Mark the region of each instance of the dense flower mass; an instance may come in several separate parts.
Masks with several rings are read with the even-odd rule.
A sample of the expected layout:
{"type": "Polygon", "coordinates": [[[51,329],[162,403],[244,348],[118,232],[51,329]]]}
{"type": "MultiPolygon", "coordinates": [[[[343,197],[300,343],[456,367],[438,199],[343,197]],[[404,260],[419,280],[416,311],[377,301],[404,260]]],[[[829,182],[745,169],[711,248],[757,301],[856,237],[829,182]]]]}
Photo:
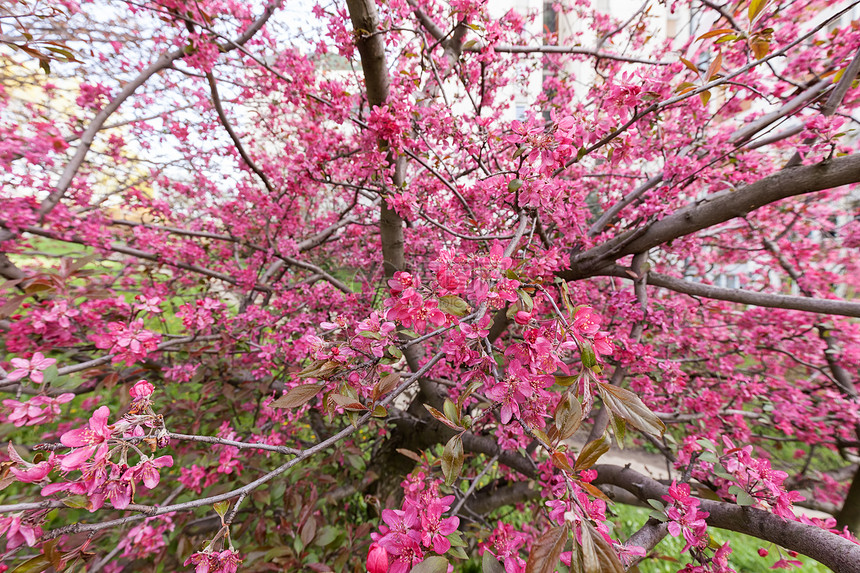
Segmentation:
{"type": "Polygon", "coordinates": [[[860,137],[860,34],[856,6],[820,0],[671,2],[468,0],[260,0],[6,1],[0,19],[0,436],[6,446],[0,453],[0,570],[261,572],[270,571],[553,571],[645,571],[653,558],[687,573],[718,572],[860,562],[858,462],[860,317],[860,137]],[[710,527],[728,519],[754,544],[721,543],[710,527]],[[652,508],[648,517],[620,519],[617,506],[633,497],[652,508]],[[646,459],[651,476],[626,466],[631,451],[646,459]],[[678,538],[671,555],[658,542],[667,535],[678,538]],[[825,518],[804,517],[807,506],[828,512],[825,518]]]}
{"type": "Polygon", "coordinates": [[[440,496],[438,482],[432,481],[428,482],[424,473],[418,472],[402,483],[406,494],[401,510],[384,509],[382,513],[382,520],[385,524],[380,525],[379,532],[372,534],[374,544],[367,556],[367,568],[371,571],[390,571],[394,573],[406,573],[423,560],[426,551],[432,551],[443,556],[451,547],[450,537],[456,532],[460,519],[456,516],[442,517],[450,509],[455,496],[440,496]]]}

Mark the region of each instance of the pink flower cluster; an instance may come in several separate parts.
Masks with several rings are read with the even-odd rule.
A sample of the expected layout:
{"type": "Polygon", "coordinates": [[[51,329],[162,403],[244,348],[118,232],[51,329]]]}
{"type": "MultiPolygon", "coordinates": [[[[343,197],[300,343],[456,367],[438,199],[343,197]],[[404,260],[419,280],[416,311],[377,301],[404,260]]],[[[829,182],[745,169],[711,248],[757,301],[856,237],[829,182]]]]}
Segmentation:
{"type": "Polygon", "coordinates": [[[701,560],[699,564],[690,563],[677,573],[737,573],[728,565],[728,557],[732,552],[728,541],[715,551],[713,557],[707,558],[703,554],[696,557],[701,560]]]}
{"type": "Polygon", "coordinates": [[[698,509],[700,501],[690,495],[690,485],[685,483],[677,484],[674,480],[669,489],[669,494],[662,497],[668,504],[665,511],[669,520],[668,527],[669,532],[674,538],[683,534],[686,544],[682,551],[686,552],[690,548],[704,549],[708,546],[709,540],[705,519],[709,514],[698,509]]]}
{"type": "Polygon", "coordinates": [[[149,439],[153,447],[166,445],[166,434],[162,418],[152,411],[150,397],[154,390],[153,385],[141,379],[129,390],[133,400],[128,412],[115,424],[108,424],[110,412],[106,406],[97,408],[86,427],[73,429],[62,434],[60,442],[72,450],[66,454],[51,453],[47,459],[34,464],[23,460],[10,445],[9,456],[17,465],[9,470],[22,483],[42,483],[41,495],[46,496],[61,492],[88,497],[87,507],[91,512],[101,508],[107,499],[116,509],[124,509],[131,503],[139,482],[148,489],[156,488],[160,480],[159,469],[173,465],[172,456],[150,457],[131,445],[130,440],[149,439]],[[72,471],[80,471],[81,475],[75,479],[44,484],[53,469],[59,469],[65,479],[72,471]],[[140,453],[137,464],[128,465],[129,449],[140,453]],[[110,459],[115,452],[119,454],[118,464],[110,459]]]}
{"type": "Polygon", "coordinates": [[[405,272],[397,272],[389,281],[392,297],[384,302],[389,308],[386,314],[386,319],[393,321],[398,321],[407,328],[414,329],[420,333],[424,331],[428,322],[436,328],[447,323],[447,315],[439,309],[437,301],[430,299],[425,299],[418,290],[420,283],[417,278],[405,272]]]}
{"type": "Polygon", "coordinates": [[[144,522],[131,528],[119,544],[122,557],[144,558],[155,554],[166,546],[165,534],[173,530],[175,526],[170,513],[159,516],[147,518],[144,522]]]}
{"type": "Polygon", "coordinates": [[[239,553],[232,549],[228,549],[219,552],[215,551],[194,552],[184,563],[185,566],[191,565],[195,565],[195,573],[236,573],[239,565],[242,561],[239,557],[239,553]]]}
{"type": "Polygon", "coordinates": [[[444,518],[443,514],[449,510],[455,496],[439,497],[438,482],[426,483],[424,472],[418,472],[404,482],[406,496],[400,510],[385,509],[382,513],[382,519],[385,524],[380,526],[379,533],[372,533],[373,544],[368,555],[367,565],[369,573],[405,573],[424,559],[424,551],[430,549],[440,555],[446,553],[451,547],[451,543],[447,537],[456,531],[459,524],[459,518],[455,516],[444,518]]]}
{"type": "Polygon", "coordinates": [[[27,520],[23,513],[0,517],[0,536],[5,535],[7,538],[6,552],[14,549],[26,543],[30,547],[34,546],[43,533],[41,527],[27,520]]]}
{"type": "Polygon", "coordinates": [[[11,413],[5,416],[5,421],[13,423],[17,427],[38,425],[50,422],[61,413],[60,405],[71,401],[75,395],[71,393],[64,393],[55,397],[42,395],[36,396],[25,402],[9,399],[3,400],[3,405],[11,410],[11,413]]]}
{"type": "Polygon", "coordinates": [[[106,86],[100,83],[94,84],[81,83],[79,87],[79,95],[76,99],[76,104],[84,108],[96,111],[101,109],[109,101],[111,90],[106,86]]]}
{"type": "Polygon", "coordinates": [[[502,562],[506,573],[522,573],[525,569],[526,564],[524,560],[520,555],[520,549],[530,541],[530,536],[522,532],[518,531],[510,524],[499,521],[496,527],[491,534],[486,544],[482,547],[484,551],[489,551],[498,559],[502,562]]]}
{"type": "Polygon", "coordinates": [[[176,316],[182,319],[183,324],[189,332],[200,333],[205,332],[220,319],[223,312],[227,306],[219,300],[207,297],[188,304],[181,305],[177,311],[176,316]]]}
{"type": "MultiPolygon", "coordinates": [[[[794,502],[804,500],[803,496],[795,491],[787,491],[783,485],[788,473],[771,468],[770,460],[752,457],[752,446],[748,445],[741,448],[736,448],[729,438],[724,436],[723,441],[725,448],[724,453],[720,460],[726,471],[734,476],[734,482],[742,489],[751,495],[757,505],[764,509],[770,508],[773,513],[787,519],[795,520],[795,515],[792,509],[794,502]]],[[[722,489],[727,488],[727,480],[722,489]]]]}
{"type": "Polygon", "coordinates": [[[132,320],[128,325],[118,322],[109,322],[107,333],[93,336],[93,340],[98,348],[108,350],[115,355],[111,362],[116,363],[125,361],[129,365],[145,358],[150,353],[157,350],[162,335],[145,329],[143,319],[132,320]]]}

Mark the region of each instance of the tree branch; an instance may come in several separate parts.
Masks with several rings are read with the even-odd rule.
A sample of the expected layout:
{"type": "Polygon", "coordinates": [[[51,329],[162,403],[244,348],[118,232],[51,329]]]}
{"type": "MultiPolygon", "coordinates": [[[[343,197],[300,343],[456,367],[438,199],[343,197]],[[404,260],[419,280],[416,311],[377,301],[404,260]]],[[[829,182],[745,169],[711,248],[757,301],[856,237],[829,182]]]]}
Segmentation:
{"type": "MultiPolygon", "coordinates": [[[[855,302],[759,292],[741,289],[724,288],[680,279],[651,271],[647,273],[647,281],[649,285],[663,288],[688,295],[757,306],[852,317],[860,317],[860,302],[855,302]]],[[[601,274],[633,280],[637,279],[627,268],[614,265],[601,274]]]]}
{"type": "Polygon", "coordinates": [[[786,198],[834,188],[851,183],[860,182],[860,153],[844,157],[837,158],[814,165],[784,169],[735,191],[726,191],[710,195],[685,207],[666,217],[647,226],[631,231],[572,257],[570,270],[559,272],[558,276],[566,280],[574,280],[605,273],[608,267],[617,259],[627,255],[638,253],[743,215],[766,205],[786,198]]]}
{"type": "Polygon", "coordinates": [[[261,180],[269,192],[272,196],[276,195],[276,192],[267,176],[259,168],[250,157],[246,151],[240,139],[229,122],[222,105],[214,75],[210,72],[207,72],[206,77],[209,85],[214,108],[223,127],[224,127],[238,152],[246,164],[261,180]]]}
{"type": "MultiPolygon", "coordinates": [[[[740,506],[730,503],[701,499],[700,508],[708,513],[707,523],[712,526],[733,531],[768,541],[810,557],[839,573],[860,573],[860,545],[818,527],[784,519],[774,514],[758,509],[740,506]]],[[[646,503],[648,499],[660,500],[663,495],[668,495],[668,487],[631,469],[610,465],[598,465],[593,468],[598,472],[595,485],[609,484],[624,488],[646,503]]]]}

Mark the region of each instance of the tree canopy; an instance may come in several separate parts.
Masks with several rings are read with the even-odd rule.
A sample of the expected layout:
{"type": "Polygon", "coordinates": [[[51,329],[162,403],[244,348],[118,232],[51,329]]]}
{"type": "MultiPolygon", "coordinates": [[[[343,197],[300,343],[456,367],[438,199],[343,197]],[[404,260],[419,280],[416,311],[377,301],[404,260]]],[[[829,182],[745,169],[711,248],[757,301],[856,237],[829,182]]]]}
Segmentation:
{"type": "Polygon", "coordinates": [[[0,534],[4,535],[3,571],[366,571],[645,572],[666,536],[682,539],[677,571],[733,572],[732,545],[711,535],[719,527],[756,539],[761,568],[800,566],[800,554],[839,572],[860,572],[860,415],[855,380],[860,372],[860,203],[858,3],[811,0],[647,0],[640,6],[598,1],[364,0],[301,2],[226,0],[20,0],[0,6],[0,230],[1,434],[8,444],[0,463],[0,534]],[[659,476],[619,463],[632,450],[660,458],[659,476]],[[617,511],[628,504],[647,507],[632,532],[622,532],[617,511]]]}

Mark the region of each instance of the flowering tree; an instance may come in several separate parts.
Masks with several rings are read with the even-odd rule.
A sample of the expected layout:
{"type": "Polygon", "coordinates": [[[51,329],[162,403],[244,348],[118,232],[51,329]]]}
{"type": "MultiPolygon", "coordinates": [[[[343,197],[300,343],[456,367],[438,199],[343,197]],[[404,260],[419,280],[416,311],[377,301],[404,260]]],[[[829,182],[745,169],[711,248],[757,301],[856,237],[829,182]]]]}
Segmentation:
{"type": "Polygon", "coordinates": [[[646,3],[617,19],[584,1],[548,3],[541,33],[539,11],[504,10],[481,0],[293,3],[230,0],[18,2],[2,8],[0,273],[5,279],[0,314],[5,455],[0,480],[3,570],[118,571],[446,571],[479,561],[484,571],[623,571],[648,558],[666,535],[684,538],[685,571],[731,571],[731,548],[708,535],[713,526],[760,539],[763,567],[791,567],[802,553],[838,571],[860,571],[860,480],[852,476],[860,442],[856,377],[860,363],[857,249],[860,226],[851,186],[860,181],[856,140],[860,31],[852,5],[814,0],[646,3]],[[646,448],[665,457],[671,477],[661,481],[599,458],[620,447],[646,448]],[[642,503],[654,511],[629,537],[614,528],[613,506],[642,503]],[[798,517],[802,504],[833,517],[798,517]]]}

